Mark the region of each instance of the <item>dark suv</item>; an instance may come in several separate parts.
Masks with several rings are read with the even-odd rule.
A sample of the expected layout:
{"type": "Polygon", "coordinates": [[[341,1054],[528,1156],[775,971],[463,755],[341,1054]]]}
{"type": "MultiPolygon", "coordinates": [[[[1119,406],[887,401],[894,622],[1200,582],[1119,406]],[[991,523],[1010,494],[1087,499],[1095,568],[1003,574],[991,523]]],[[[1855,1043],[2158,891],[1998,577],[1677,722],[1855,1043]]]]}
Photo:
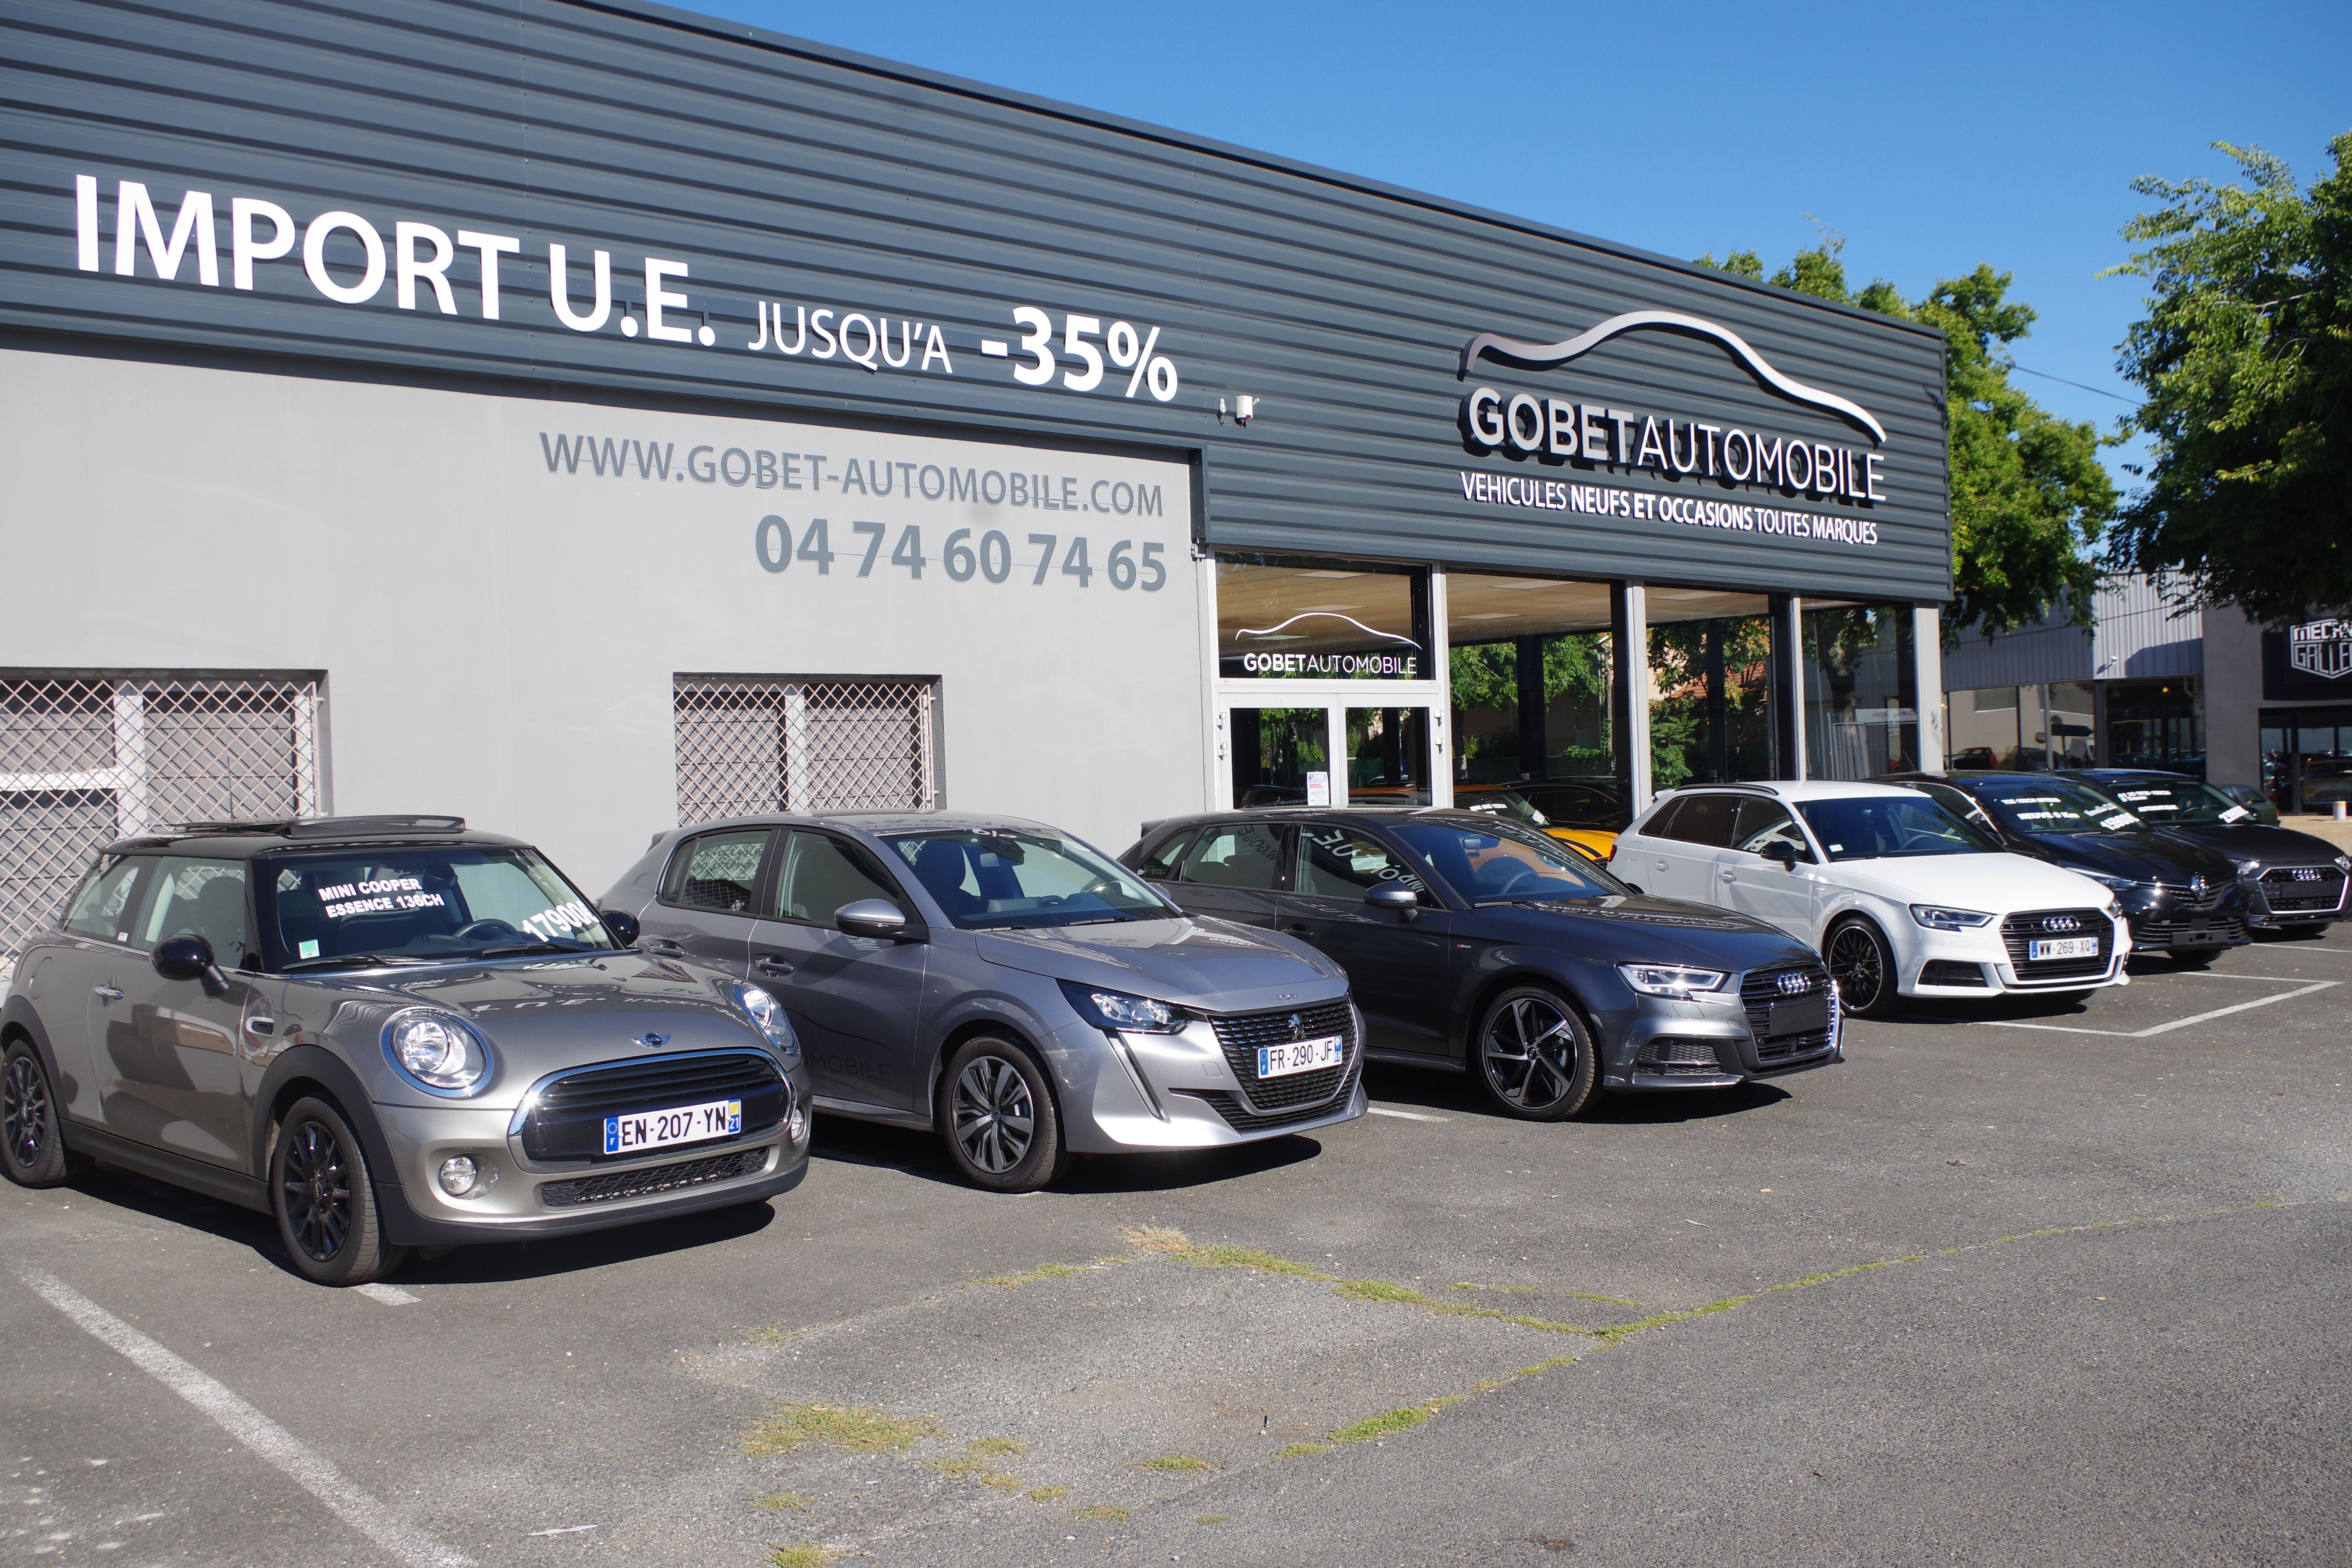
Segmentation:
{"type": "Polygon", "coordinates": [[[108,845],[50,929],[27,942],[0,1018],[0,1168],[21,1185],[56,1185],[90,1156],[272,1215],[295,1268],[318,1283],[355,1286],[390,1272],[411,1246],[446,1246],[593,1229],[763,1199],[798,1184],[807,1161],[807,1083],[798,1041],[769,993],[714,971],[629,951],[635,922],[604,917],[534,848],[445,817],[377,817],[196,825],[108,845]]]}

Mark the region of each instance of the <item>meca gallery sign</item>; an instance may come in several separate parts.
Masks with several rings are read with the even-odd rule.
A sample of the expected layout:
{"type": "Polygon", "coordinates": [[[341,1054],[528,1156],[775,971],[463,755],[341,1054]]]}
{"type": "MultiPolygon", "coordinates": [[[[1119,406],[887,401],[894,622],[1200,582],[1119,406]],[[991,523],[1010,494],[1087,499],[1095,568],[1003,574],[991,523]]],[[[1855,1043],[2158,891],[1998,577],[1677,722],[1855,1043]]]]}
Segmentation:
{"type": "Polygon", "coordinates": [[[2327,618],[2290,626],[2287,636],[2289,663],[2294,669],[2311,676],[2333,680],[2352,675],[2352,618],[2327,618]]]}

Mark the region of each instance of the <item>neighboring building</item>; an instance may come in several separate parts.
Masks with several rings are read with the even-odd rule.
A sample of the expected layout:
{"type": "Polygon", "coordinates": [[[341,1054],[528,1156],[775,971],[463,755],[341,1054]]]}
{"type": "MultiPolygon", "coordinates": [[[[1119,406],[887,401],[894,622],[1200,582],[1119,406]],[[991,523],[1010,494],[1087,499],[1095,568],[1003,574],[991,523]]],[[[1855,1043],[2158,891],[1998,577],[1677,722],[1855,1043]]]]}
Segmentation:
{"type": "Polygon", "coordinates": [[[2322,616],[2293,627],[2264,630],[2231,607],[2183,609],[2168,601],[2165,580],[2130,574],[2110,577],[2096,590],[2094,628],[2046,622],[1992,638],[1972,632],[1942,658],[1949,767],[2035,768],[2101,765],[2158,768],[2200,774],[2217,784],[2262,787],[2289,811],[2301,809],[2304,773],[2352,756],[2352,620],[2322,616]]]}
{"type": "Polygon", "coordinates": [[[1942,338],[1931,330],[1586,237],[1155,127],[630,0],[144,7],[58,0],[0,12],[0,68],[12,128],[0,157],[0,458],[10,478],[0,635],[0,967],[105,840],[189,816],[436,810],[533,840],[598,890],[666,826],[736,811],[948,805],[1039,817],[1122,847],[1141,821],[1248,799],[1450,800],[1455,784],[1574,775],[1635,806],[1680,779],[1864,773],[1940,754],[1937,608],[1950,594],[1942,338]]]}

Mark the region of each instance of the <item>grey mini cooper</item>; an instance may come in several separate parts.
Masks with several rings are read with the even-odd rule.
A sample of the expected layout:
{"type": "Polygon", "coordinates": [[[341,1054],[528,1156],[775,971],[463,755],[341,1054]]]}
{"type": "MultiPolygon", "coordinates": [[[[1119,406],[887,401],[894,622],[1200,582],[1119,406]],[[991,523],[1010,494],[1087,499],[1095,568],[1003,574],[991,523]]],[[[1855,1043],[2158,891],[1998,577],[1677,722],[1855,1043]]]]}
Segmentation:
{"type": "Polygon", "coordinates": [[[1108,856],[1055,828],[1014,818],[929,813],[753,817],[663,833],[604,899],[604,909],[636,918],[646,951],[729,970],[772,991],[807,1047],[816,1105],[826,1112],[940,1132],[965,1178],[992,1191],[1024,1192],[1048,1184],[1075,1154],[1211,1147],[1308,1131],[1363,1116],[1362,1026],[1339,965],[1289,938],[1187,914],[1108,856]]]}
{"type": "Polygon", "coordinates": [[[293,1267],[320,1284],[359,1285],[395,1268],[408,1249],[569,1233],[760,1201],[798,1184],[806,1169],[809,1125],[806,1071],[792,1028],[769,993],[725,973],[627,950],[628,921],[603,919],[537,850],[449,817],[197,825],[107,846],[51,929],[26,944],[0,1017],[0,1168],[21,1185],[55,1185],[91,1156],[273,1215],[293,1267]]]}

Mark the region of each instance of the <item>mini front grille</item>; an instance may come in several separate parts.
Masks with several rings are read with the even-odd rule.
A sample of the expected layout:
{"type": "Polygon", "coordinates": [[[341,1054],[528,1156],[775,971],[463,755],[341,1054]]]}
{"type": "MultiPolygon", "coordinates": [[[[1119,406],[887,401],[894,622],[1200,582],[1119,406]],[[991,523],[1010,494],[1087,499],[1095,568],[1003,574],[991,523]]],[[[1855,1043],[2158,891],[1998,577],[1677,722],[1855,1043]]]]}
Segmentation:
{"type": "Polygon", "coordinates": [[[752,1149],[720,1156],[641,1170],[543,1184],[539,1192],[543,1207],[567,1208],[682,1190],[752,1174],[763,1168],[768,1157],[767,1149],[752,1149]]]}
{"type": "Polygon", "coordinates": [[[1738,1068],[1727,1069],[1718,1056],[1716,1042],[1706,1038],[1660,1037],[1645,1042],[1633,1066],[1638,1075],[1670,1077],[1715,1077],[1738,1068]]]}
{"type": "Polygon", "coordinates": [[[2113,959],[2113,926],[2105,914],[2095,908],[2028,911],[2010,916],[2002,922],[2002,938],[2012,969],[2021,982],[2030,983],[2099,975],[2105,973],[2113,959]],[[2093,937],[2098,945],[2093,957],[2029,961],[2030,943],[2035,940],[2093,937]]]}
{"type": "Polygon", "coordinates": [[[1265,1013],[1214,1017],[1211,1020],[1226,1059],[1249,1104],[1261,1116],[1297,1107],[1320,1108],[1335,1097],[1359,1062],[1352,1012],[1349,1003],[1340,1000],[1299,1008],[1265,1013]],[[1334,1035],[1341,1037],[1341,1064],[1337,1067],[1263,1080],[1257,1076],[1257,1050],[1262,1047],[1334,1035]]]}
{"type": "Polygon", "coordinates": [[[2274,913],[2333,913],[2342,906],[2347,875],[2334,867],[2284,867],[2272,868],[2263,875],[2260,885],[2265,904],[2274,913]]]}
{"type": "Polygon", "coordinates": [[[1828,1048],[1833,1041],[1837,1003],[1828,971],[1816,964],[1749,973],[1742,982],[1741,1000],[1759,1061],[1773,1062],[1828,1048]],[[1826,1000],[1830,1021],[1825,1026],[1772,1035],[1770,1012],[1775,1004],[1800,1003],[1817,997],[1826,1000]]]}
{"type": "MultiPolygon", "coordinates": [[[[541,1085],[519,1130],[524,1152],[533,1162],[604,1159],[604,1121],[609,1116],[678,1108],[721,1100],[742,1100],[742,1137],[755,1136],[780,1124],[790,1110],[791,1092],[772,1058],[752,1051],[725,1051],[640,1058],[583,1068],[541,1085]]],[[[643,1158],[640,1152],[613,1158],[643,1158]]]]}

